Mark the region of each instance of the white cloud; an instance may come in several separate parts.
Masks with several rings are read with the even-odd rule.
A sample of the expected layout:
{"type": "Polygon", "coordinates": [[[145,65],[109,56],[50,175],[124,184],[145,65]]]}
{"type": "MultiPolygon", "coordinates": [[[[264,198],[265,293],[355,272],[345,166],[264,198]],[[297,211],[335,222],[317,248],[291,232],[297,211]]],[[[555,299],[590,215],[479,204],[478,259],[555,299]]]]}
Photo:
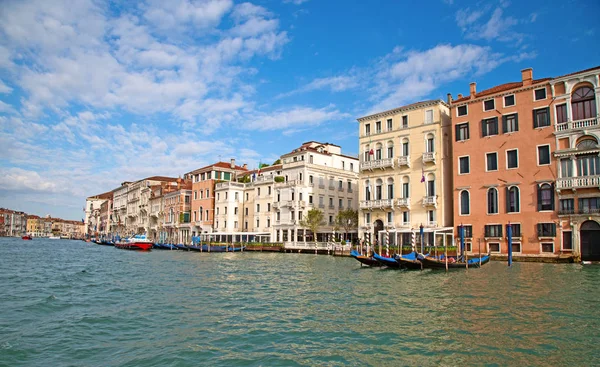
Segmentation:
{"type": "Polygon", "coordinates": [[[359,78],[355,75],[341,75],[332,77],[318,78],[313,80],[309,83],[295,90],[281,94],[277,98],[289,97],[289,96],[310,91],[327,89],[333,92],[341,92],[359,87],[359,78]]]}
{"type": "MultiPolygon", "coordinates": [[[[495,40],[505,42],[514,42],[519,45],[523,42],[525,35],[514,30],[515,26],[526,21],[521,21],[514,17],[504,14],[505,10],[511,3],[503,0],[498,8],[497,6],[491,13],[490,18],[484,21],[484,15],[488,15],[492,7],[486,6],[478,10],[471,10],[471,8],[462,9],[457,11],[455,17],[456,23],[468,39],[481,39],[489,41],[495,40]]],[[[528,22],[534,22],[538,15],[534,13],[529,18],[528,22]]]]}
{"type": "Polygon", "coordinates": [[[0,167],[0,186],[3,190],[14,191],[21,191],[30,190],[36,192],[43,192],[54,193],[63,191],[60,186],[46,178],[43,178],[38,172],[17,168],[8,168],[8,169],[0,167]]]}
{"type": "Polygon", "coordinates": [[[14,113],[18,112],[13,108],[13,106],[6,103],[2,101],[0,101],[0,113],[14,113]]]}
{"type": "Polygon", "coordinates": [[[177,30],[182,31],[186,25],[190,25],[198,29],[204,29],[218,25],[223,17],[231,8],[233,4],[231,0],[200,0],[196,1],[184,0],[172,0],[168,1],[156,0],[149,0],[145,9],[144,16],[155,28],[161,31],[172,31],[177,30]]]}
{"type": "Polygon", "coordinates": [[[0,93],[4,93],[7,94],[11,93],[13,89],[5,84],[1,79],[0,81],[0,93]]]}
{"type": "Polygon", "coordinates": [[[308,0],[283,0],[284,3],[291,3],[295,5],[300,5],[304,3],[310,1],[308,0]]]}
{"type": "Polygon", "coordinates": [[[271,113],[258,113],[248,118],[244,128],[258,130],[281,130],[299,127],[313,126],[317,126],[327,121],[336,121],[350,116],[339,111],[332,105],[323,108],[317,109],[309,107],[297,107],[287,110],[282,110],[271,113]]]}

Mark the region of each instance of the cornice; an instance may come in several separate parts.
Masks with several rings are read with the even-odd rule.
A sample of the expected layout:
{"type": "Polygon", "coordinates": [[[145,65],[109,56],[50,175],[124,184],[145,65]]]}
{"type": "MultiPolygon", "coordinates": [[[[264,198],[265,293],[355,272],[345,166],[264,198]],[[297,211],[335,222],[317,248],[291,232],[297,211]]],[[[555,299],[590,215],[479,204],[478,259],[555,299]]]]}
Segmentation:
{"type": "Polygon", "coordinates": [[[517,93],[535,89],[538,89],[550,83],[548,81],[540,83],[530,85],[526,87],[521,87],[500,92],[493,94],[482,96],[475,99],[471,99],[451,105],[454,108],[466,105],[480,102],[498,97],[502,97],[507,95],[511,95],[517,93]]]}
{"type": "Polygon", "coordinates": [[[447,103],[441,100],[433,100],[424,102],[397,108],[381,112],[358,118],[357,119],[358,122],[361,122],[369,120],[375,120],[383,117],[392,116],[405,111],[412,111],[422,109],[426,107],[439,105],[440,103],[448,108],[451,108],[447,103]]]}

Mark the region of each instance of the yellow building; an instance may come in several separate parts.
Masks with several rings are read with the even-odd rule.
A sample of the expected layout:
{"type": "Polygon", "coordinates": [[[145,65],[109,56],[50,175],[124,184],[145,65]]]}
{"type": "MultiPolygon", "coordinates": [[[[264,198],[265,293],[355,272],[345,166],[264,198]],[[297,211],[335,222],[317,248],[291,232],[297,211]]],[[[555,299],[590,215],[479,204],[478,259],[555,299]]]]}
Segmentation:
{"type": "Polygon", "coordinates": [[[386,244],[386,237],[391,245],[413,246],[420,243],[420,227],[423,226],[423,237],[425,244],[433,244],[435,238],[436,244],[442,245],[444,240],[453,241],[452,234],[453,217],[452,204],[453,199],[452,188],[451,122],[448,105],[440,100],[428,100],[359,118],[359,143],[360,159],[359,192],[360,207],[359,216],[359,234],[360,238],[372,243],[386,244]]]}
{"type": "Polygon", "coordinates": [[[26,232],[28,234],[32,236],[33,237],[42,237],[44,234],[44,227],[42,219],[38,216],[33,215],[29,215],[27,219],[26,232]]]}

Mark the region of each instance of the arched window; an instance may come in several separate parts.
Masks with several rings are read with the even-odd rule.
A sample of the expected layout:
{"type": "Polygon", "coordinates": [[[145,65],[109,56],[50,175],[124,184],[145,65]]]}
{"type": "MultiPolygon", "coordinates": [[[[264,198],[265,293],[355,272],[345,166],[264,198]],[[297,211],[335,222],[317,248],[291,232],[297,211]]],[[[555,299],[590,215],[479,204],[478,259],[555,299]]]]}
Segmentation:
{"type": "Polygon", "coordinates": [[[375,160],[381,160],[383,157],[383,148],[381,143],[379,143],[376,145],[375,156],[375,160]]]}
{"type": "Polygon", "coordinates": [[[387,181],[387,199],[393,199],[394,197],[394,182],[393,178],[388,178],[387,181]]]}
{"type": "MultiPolygon", "coordinates": [[[[591,176],[600,174],[600,157],[596,154],[588,154],[584,155],[577,156],[577,176],[591,176]]],[[[591,137],[587,137],[576,144],[576,149],[584,151],[586,150],[597,149],[598,145],[596,140],[591,137]]]]}
{"type": "Polygon", "coordinates": [[[381,200],[382,198],[382,189],[383,183],[381,179],[377,179],[376,183],[375,192],[375,200],[381,200]]]}
{"type": "Polygon", "coordinates": [[[407,138],[403,138],[402,141],[402,156],[406,157],[410,155],[409,143],[409,139],[407,138]]]}
{"type": "Polygon", "coordinates": [[[580,120],[594,118],[596,117],[596,111],[595,94],[593,89],[587,86],[584,86],[579,88],[574,91],[571,97],[571,101],[572,115],[573,120],[580,120]]]}
{"type": "Polygon", "coordinates": [[[554,210],[554,194],[553,185],[545,183],[538,186],[537,196],[538,200],[538,211],[549,210],[554,210]]]}
{"type": "Polygon", "coordinates": [[[402,179],[402,195],[401,197],[406,199],[410,198],[410,180],[408,176],[404,176],[402,179]]]}
{"type": "Polygon", "coordinates": [[[200,207],[199,210],[199,220],[202,221],[203,219],[203,207],[200,207]]]}
{"type": "Polygon", "coordinates": [[[435,146],[434,134],[427,134],[426,139],[426,152],[435,152],[434,146],[435,146]]]}
{"type": "Polygon", "coordinates": [[[470,213],[470,196],[468,191],[464,190],[460,192],[460,215],[469,215],[470,213]]]}
{"type": "Polygon", "coordinates": [[[518,187],[514,186],[510,186],[512,187],[507,188],[506,193],[507,191],[506,202],[507,207],[506,209],[507,213],[518,213],[520,210],[520,195],[518,187]]]}
{"type": "Polygon", "coordinates": [[[387,144],[387,158],[394,158],[394,145],[392,141],[388,141],[387,144]]]}
{"type": "Polygon", "coordinates": [[[371,187],[370,182],[371,181],[367,180],[365,182],[365,200],[371,200],[371,187]]]}
{"type": "Polygon", "coordinates": [[[489,188],[487,194],[487,213],[490,214],[498,214],[498,192],[496,188],[489,188]]]}
{"type": "Polygon", "coordinates": [[[364,161],[370,161],[371,152],[371,148],[369,144],[365,145],[364,154],[364,161]]]}
{"type": "Polygon", "coordinates": [[[428,197],[432,197],[436,195],[435,192],[435,177],[433,174],[429,174],[427,178],[427,180],[426,193],[428,197]]]}

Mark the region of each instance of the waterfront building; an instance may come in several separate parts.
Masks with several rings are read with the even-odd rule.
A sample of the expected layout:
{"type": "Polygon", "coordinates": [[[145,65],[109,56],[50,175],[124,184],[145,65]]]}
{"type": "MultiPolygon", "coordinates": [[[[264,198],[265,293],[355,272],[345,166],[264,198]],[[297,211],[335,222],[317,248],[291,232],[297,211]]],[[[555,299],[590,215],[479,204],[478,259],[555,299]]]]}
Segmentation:
{"type": "Polygon", "coordinates": [[[113,192],[106,196],[106,200],[100,205],[100,221],[98,230],[100,234],[105,236],[110,233],[111,221],[113,206],[113,192]]]}
{"type": "Polygon", "coordinates": [[[555,256],[561,252],[561,241],[557,234],[558,219],[556,209],[555,186],[555,164],[553,154],[555,143],[554,130],[552,122],[555,103],[549,78],[533,79],[533,69],[523,69],[520,81],[507,83],[477,92],[475,83],[470,83],[470,93],[465,96],[459,94],[456,100],[448,96],[451,107],[453,134],[454,223],[457,237],[459,236],[458,226],[463,225],[466,239],[466,250],[472,252],[489,251],[493,254],[507,254],[509,243],[507,225],[511,224],[512,236],[510,240],[514,256],[555,256]]]}
{"type": "Polygon", "coordinates": [[[184,177],[192,181],[192,189],[193,195],[191,205],[192,217],[191,221],[192,237],[202,233],[211,233],[216,231],[215,224],[215,191],[214,193],[216,183],[226,181],[235,181],[248,170],[246,165],[240,166],[236,165],[233,158],[230,163],[220,162],[186,173],[184,177]]]}
{"type": "Polygon", "coordinates": [[[43,220],[39,216],[33,215],[28,215],[27,218],[27,226],[26,233],[31,236],[34,237],[42,237],[43,235],[43,220]]]}
{"type": "Polygon", "coordinates": [[[600,255],[600,121],[598,113],[600,109],[600,66],[554,78],[550,81],[549,98],[549,114],[555,120],[554,129],[554,138],[555,150],[552,156],[556,159],[551,166],[557,173],[556,183],[558,223],[557,231],[552,227],[553,252],[571,253],[585,261],[590,260],[600,261],[600,255]]]}
{"type": "MultiPolygon", "coordinates": [[[[301,242],[314,240],[314,235],[300,226],[300,222],[309,209],[317,208],[323,212],[325,221],[316,235],[318,241],[332,240],[335,233],[335,219],[339,211],[348,208],[357,210],[357,198],[358,158],[350,156],[343,155],[339,146],[333,144],[310,141],[280,157],[281,164],[265,167],[247,173],[242,182],[220,183],[216,185],[215,192],[217,199],[215,204],[217,236],[228,241],[235,241],[253,239],[272,242],[301,242]]],[[[356,232],[352,231],[348,237],[356,239],[356,232]]]]}
{"type": "Polygon", "coordinates": [[[85,214],[84,221],[84,232],[88,235],[93,236],[97,235],[100,227],[101,207],[104,202],[113,197],[113,191],[108,192],[86,198],[86,204],[84,210],[85,214]]]}
{"type": "Polygon", "coordinates": [[[177,188],[163,182],[159,185],[154,185],[150,187],[151,191],[151,195],[149,201],[149,230],[148,234],[149,238],[155,241],[163,243],[166,242],[167,234],[164,230],[164,221],[165,217],[164,206],[164,195],[176,189],[177,188]]]}
{"type": "Polygon", "coordinates": [[[151,194],[151,186],[163,183],[178,187],[180,179],[171,177],[157,176],[152,176],[128,184],[127,197],[127,205],[125,227],[125,234],[129,236],[136,234],[148,234],[150,229],[149,226],[149,202],[151,194]]]}
{"type": "Polygon", "coordinates": [[[177,181],[177,186],[175,190],[164,194],[163,199],[164,213],[163,218],[163,225],[164,229],[167,234],[166,239],[168,243],[181,243],[188,244],[191,240],[191,209],[192,187],[192,182],[188,180],[184,180],[180,178],[177,181]]]}
{"type": "Polygon", "coordinates": [[[120,187],[113,190],[113,214],[110,221],[110,233],[122,235],[125,236],[125,226],[127,219],[127,197],[130,183],[132,182],[122,182],[120,187]]]}
{"type": "Polygon", "coordinates": [[[440,100],[428,100],[358,118],[359,128],[360,170],[359,178],[360,194],[359,236],[371,243],[384,243],[384,238],[388,237],[392,245],[414,246],[421,243],[420,231],[422,226],[424,244],[432,244],[443,245],[444,240],[452,242],[452,197],[451,122],[448,104],[440,100]]]}

